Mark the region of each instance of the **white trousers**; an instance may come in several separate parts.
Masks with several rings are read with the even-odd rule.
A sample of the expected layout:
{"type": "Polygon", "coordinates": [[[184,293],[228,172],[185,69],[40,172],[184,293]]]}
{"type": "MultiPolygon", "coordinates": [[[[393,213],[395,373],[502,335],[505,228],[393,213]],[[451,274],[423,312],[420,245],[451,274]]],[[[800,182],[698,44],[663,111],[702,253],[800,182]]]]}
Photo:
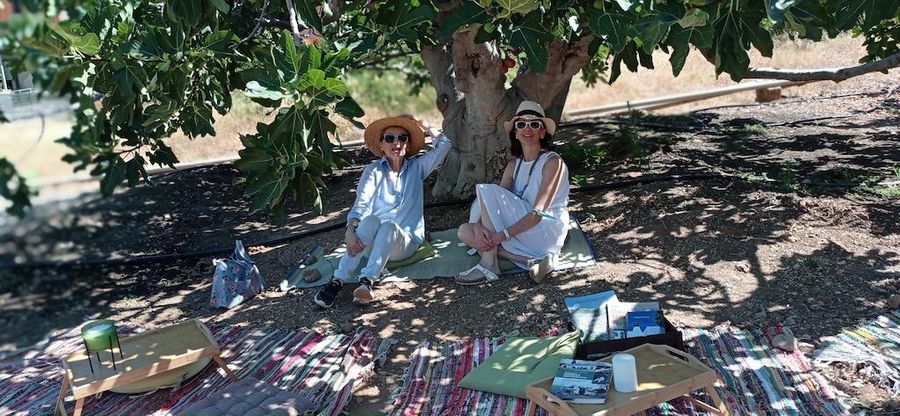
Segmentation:
{"type": "Polygon", "coordinates": [[[333,274],[337,280],[346,283],[353,280],[352,274],[358,267],[363,257],[368,257],[368,261],[360,271],[359,276],[368,278],[374,282],[378,282],[388,260],[401,260],[412,256],[419,247],[414,243],[412,236],[395,223],[390,221],[382,222],[377,216],[371,215],[362,219],[357,228],[356,232],[357,236],[365,247],[363,251],[354,256],[347,252],[341,257],[338,267],[333,274]]]}

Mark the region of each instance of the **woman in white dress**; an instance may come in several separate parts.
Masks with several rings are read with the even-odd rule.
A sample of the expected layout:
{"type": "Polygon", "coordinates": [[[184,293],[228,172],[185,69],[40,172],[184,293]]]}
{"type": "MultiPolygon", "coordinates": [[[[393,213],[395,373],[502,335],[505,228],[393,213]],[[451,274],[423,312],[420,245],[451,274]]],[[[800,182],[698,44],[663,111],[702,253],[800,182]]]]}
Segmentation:
{"type": "Polygon", "coordinates": [[[511,153],[516,158],[508,163],[499,184],[476,184],[476,196],[469,222],[460,226],[458,235],[461,241],[478,250],[481,256],[479,264],[457,276],[455,281],[466,286],[496,280],[500,271],[498,257],[506,258],[527,269],[532,279],[539,283],[555,267],[559,252],[566,238],[569,220],[568,206],[569,182],[567,167],[559,155],[549,149],[556,125],[552,119],[545,117],[543,109],[536,102],[526,101],[521,103],[513,119],[505,123],[511,142],[511,153]]]}

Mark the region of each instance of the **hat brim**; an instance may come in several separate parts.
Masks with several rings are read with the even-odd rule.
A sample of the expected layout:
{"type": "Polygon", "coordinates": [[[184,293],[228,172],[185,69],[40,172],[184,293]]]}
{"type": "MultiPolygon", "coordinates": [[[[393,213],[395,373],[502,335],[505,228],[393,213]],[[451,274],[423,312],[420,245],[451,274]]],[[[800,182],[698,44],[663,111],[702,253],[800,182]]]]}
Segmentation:
{"type": "Polygon", "coordinates": [[[556,131],[556,123],[552,119],[545,117],[514,117],[512,120],[504,122],[504,126],[507,133],[513,130],[514,125],[514,121],[521,118],[540,119],[543,123],[545,127],[548,134],[554,135],[556,131]]]}
{"type": "Polygon", "coordinates": [[[400,127],[407,131],[410,135],[410,139],[407,145],[407,157],[415,156],[424,148],[425,134],[421,126],[417,121],[404,117],[388,117],[373,121],[367,126],[364,132],[364,137],[366,145],[373,154],[379,157],[384,155],[380,145],[382,133],[389,127],[400,127]]]}

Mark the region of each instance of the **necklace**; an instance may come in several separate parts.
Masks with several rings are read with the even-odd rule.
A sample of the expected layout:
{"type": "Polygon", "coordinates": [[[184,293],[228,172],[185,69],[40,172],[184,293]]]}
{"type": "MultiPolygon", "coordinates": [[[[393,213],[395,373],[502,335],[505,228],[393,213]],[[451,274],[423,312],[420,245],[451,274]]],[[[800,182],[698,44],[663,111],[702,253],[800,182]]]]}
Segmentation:
{"type": "MultiPolygon", "coordinates": [[[[530,183],[530,179],[532,175],[534,169],[540,159],[544,155],[544,150],[541,151],[530,167],[526,181],[522,191],[517,193],[513,192],[517,197],[522,198],[530,183]]],[[[515,181],[518,177],[519,172],[522,163],[525,163],[522,157],[517,160],[516,170],[514,174],[513,183],[513,188],[515,185],[515,181]]]]}

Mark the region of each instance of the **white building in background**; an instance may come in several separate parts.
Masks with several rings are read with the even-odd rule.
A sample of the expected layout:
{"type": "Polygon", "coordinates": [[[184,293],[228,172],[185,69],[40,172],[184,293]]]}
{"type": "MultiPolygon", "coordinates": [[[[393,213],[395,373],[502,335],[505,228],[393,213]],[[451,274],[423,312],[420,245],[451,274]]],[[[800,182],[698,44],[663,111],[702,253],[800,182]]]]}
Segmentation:
{"type": "Polygon", "coordinates": [[[9,74],[3,61],[3,57],[0,55],[0,90],[6,90],[14,88],[11,81],[9,78],[9,74]]]}
{"type": "MultiPolygon", "coordinates": [[[[13,74],[10,67],[4,61],[2,56],[0,56],[0,91],[7,92],[25,90],[30,90],[33,86],[30,74],[13,74]]],[[[0,0],[0,22],[7,21],[15,14],[22,10],[22,0],[0,0]]]]}
{"type": "MultiPolygon", "coordinates": [[[[4,58],[0,55],[0,110],[5,118],[12,121],[44,116],[70,110],[71,106],[63,99],[58,97],[42,98],[33,89],[32,77],[30,73],[15,73],[4,58]]],[[[22,11],[22,0],[0,0],[0,22],[8,21],[13,16],[22,11]]]]}
{"type": "Polygon", "coordinates": [[[0,77],[0,82],[3,82],[0,86],[0,91],[8,92],[25,91],[31,90],[33,87],[32,77],[30,73],[26,73],[12,74],[9,68],[4,61],[2,56],[0,56],[0,77]]]}

